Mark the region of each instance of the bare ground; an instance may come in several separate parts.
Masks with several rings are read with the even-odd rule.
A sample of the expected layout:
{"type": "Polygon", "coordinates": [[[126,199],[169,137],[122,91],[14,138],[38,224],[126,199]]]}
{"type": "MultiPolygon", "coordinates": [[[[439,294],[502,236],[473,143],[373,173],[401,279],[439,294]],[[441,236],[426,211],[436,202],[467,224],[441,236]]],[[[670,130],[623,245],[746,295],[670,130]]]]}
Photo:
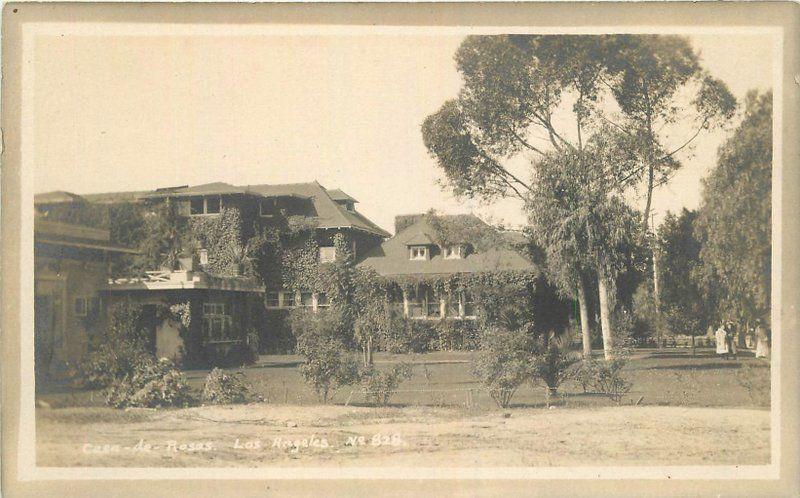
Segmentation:
{"type": "Polygon", "coordinates": [[[157,411],[139,409],[122,411],[106,408],[37,409],[37,457],[39,466],[130,466],[134,467],[273,466],[414,466],[437,467],[485,466],[677,465],[728,464],[751,465],[769,463],[769,411],[760,409],[651,406],[631,406],[588,408],[525,408],[477,413],[451,408],[416,407],[386,408],[256,404],[240,406],[213,406],[157,411]],[[151,445],[150,449],[135,449],[139,441],[151,445]]]}

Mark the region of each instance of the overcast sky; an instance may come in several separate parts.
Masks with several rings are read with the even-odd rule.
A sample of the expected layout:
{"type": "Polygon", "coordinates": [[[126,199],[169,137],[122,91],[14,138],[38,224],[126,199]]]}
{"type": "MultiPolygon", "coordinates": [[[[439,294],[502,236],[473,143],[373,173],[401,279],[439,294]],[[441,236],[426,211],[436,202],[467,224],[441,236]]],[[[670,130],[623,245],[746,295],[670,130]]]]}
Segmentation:
{"type": "MultiPolygon", "coordinates": [[[[391,232],[395,215],[435,209],[447,213],[472,212],[514,225],[525,221],[518,203],[506,202],[487,207],[458,201],[435,183],[441,174],[422,143],[420,126],[425,117],[458,92],[461,82],[452,58],[462,36],[381,35],[377,36],[236,36],[108,37],[67,35],[37,38],[35,62],[35,191],[65,190],[80,193],[132,190],[221,181],[235,184],[290,183],[317,180],[326,188],[340,188],[360,201],[359,210],[391,232]]],[[[772,87],[771,42],[766,36],[706,35],[690,37],[708,71],[725,81],[739,100],[752,88],[767,89],[772,87]]],[[[700,200],[700,180],[716,162],[716,150],[731,130],[701,135],[695,153],[671,184],[657,191],[654,206],[660,217],[668,209],[695,208],[700,200]]]]}

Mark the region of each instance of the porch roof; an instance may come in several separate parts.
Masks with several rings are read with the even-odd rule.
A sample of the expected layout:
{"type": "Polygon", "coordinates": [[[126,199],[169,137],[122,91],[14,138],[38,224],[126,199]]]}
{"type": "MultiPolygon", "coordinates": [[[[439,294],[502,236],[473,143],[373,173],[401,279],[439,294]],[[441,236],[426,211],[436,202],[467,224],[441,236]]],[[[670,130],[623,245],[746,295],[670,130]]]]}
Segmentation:
{"type": "Polygon", "coordinates": [[[109,279],[108,283],[104,286],[104,290],[111,292],[117,292],[141,290],[153,291],[170,290],[189,290],[193,289],[208,290],[219,290],[237,292],[257,292],[262,293],[266,290],[264,286],[258,279],[251,277],[224,277],[212,275],[203,272],[199,272],[179,270],[180,271],[157,271],[147,272],[147,278],[131,278],[109,279]]]}

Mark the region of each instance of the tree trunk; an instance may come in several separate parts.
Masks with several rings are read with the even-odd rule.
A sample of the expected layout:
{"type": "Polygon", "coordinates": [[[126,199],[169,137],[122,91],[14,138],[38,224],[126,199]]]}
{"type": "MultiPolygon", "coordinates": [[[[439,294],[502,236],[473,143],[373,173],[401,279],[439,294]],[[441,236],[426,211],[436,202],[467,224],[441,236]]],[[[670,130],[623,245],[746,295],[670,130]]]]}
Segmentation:
{"type": "Polygon", "coordinates": [[[696,356],[696,352],[695,337],[693,333],[691,336],[691,342],[692,356],[696,356]]]}
{"type": "Polygon", "coordinates": [[[588,311],[588,306],[586,298],[586,285],[582,278],[578,281],[578,297],[580,317],[580,323],[582,336],[583,352],[583,358],[591,358],[592,351],[591,344],[590,326],[588,311]]]}
{"type": "Polygon", "coordinates": [[[372,338],[371,336],[367,338],[366,360],[367,361],[366,365],[370,367],[373,363],[372,346],[372,338]]]}
{"type": "Polygon", "coordinates": [[[609,361],[613,356],[613,341],[611,323],[610,297],[608,291],[607,279],[599,274],[598,279],[599,298],[601,317],[601,324],[604,352],[604,358],[609,361]]]}

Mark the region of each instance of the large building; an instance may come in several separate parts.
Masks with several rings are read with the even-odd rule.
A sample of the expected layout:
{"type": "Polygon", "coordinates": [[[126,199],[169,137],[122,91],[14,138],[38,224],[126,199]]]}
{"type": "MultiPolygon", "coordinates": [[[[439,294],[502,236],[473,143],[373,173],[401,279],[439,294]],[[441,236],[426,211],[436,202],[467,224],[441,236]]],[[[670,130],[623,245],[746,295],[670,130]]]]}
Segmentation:
{"type": "MultiPolygon", "coordinates": [[[[160,357],[169,357],[196,365],[235,363],[259,342],[261,347],[290,336],[287,323],[288,310],[300,307],[315,311],[330,306],[336,299],[336,284],[326,272],[334,261],[349,261],[361,268],[370,268],[389,283],[387,295],[406,318],[428,320],[452,319],[470,321],[477,316],[471,286],[487,275],[536,273],[536,267],[525,257],[520,233],[498,231],[471,215],[439,216],[432,213],[397,217],[394,237],[357,211],[357,200],[344,192],[313,183],[239,186],[222,183],[162,188],[152,191],[127,192],[81,195],[58,191],[35,196],[40,230],[48,224],[59,224],[68,242],[82,241],[82,250],[104,264],[81,275],[92,282],[90,291],[80,291],[67,305],[82,316],[84,308],[105,317],[116,304],[129,302],[143,310],[150,347],[160,357]],[[127,254],[111,267],[109,253],[127,254]],[[70,228],[74,222],[103,228],[70,228]]],[[[88,349],[92,331],[78,319],[59,322],[56,327],[70,337],[64,361],[77,361],[88,349]]],[[[38,300],[39,293],[54,294],[53,284],[45,283],[47,266],[42,265],[37,277],[37,318],[44,326],[54,304],[38,300]]],[[[54,257],[44,240],[37,239],[37,261],[54,257]]],[[[62,265],[70,265],[79,256],[70,251],[62,265]]],[[[289,350],[292,340],[285,349],[272,344],[268,350],[289,350]]]]}
{"type": "MultiPolygon", "coordinates": [[[[190,363],[225,363],[225,357],[238,355],[253,333],[265,337],[263,311],[282,307],[307,306],[314,308],[325,305],[327,297],[317,289],[286,288],[286,282],[277,275],[260,273],[255,267],[259,263],[246,252],[265,229],[293,223],[308,227],[315,246],[314,263],[325,264],[338,258],[336,242],[337,233],[346,236],[348,252],[355,258],[379,245],[389,234],[356,210],[357,200],[340,190],[327,190],[316,182],[298,184],[236,186],[224,183],[171,187],[147,191],[77,195],[65,192],[53,192],[37,195],[35,200],[38,216],[52,220],[78,219],[101,226],[120,220],[138,219],[146,233],[148,219],[168,208],[180,233],[154,235],[143,233],[140,245],[161,245],[169,253],[165,238],[181,239],[179,252],[164,255],[159,261],[149,260],[150,267],[131,267],[111,279],[108,271],[103,273],[102,295],[107,311],[114,304],[125,301],[142,305],[153,318],[150,323],[153,351],[160,356],[188,359],[190,363]],[[163,310],[187,306],[195,319],[184,325],[163,310]],[[274,301],[263,299],[267,296],[282,296],[274,301]]],[[[272,254],[276,261],[283,255],[272,254]]]]}
{"type": "MultiPolygon", "coordinates": [[[[41,213],[36,213],[34,220],[34,278],[35,282],[34,325],[37,377],[60,372],[74,367],[88,350],[92,336],[101,333],[106,325],[103,294],[112,262],[121,255],[135,254],[136,250],[111,242],[109,230],[76,222],[68,223],[49,219],[41,213]]],[[[59,196],[63,202],[81,202],[75,198],[68,195],[51,194],[40,199],[55,202],[59,196]]]]}

